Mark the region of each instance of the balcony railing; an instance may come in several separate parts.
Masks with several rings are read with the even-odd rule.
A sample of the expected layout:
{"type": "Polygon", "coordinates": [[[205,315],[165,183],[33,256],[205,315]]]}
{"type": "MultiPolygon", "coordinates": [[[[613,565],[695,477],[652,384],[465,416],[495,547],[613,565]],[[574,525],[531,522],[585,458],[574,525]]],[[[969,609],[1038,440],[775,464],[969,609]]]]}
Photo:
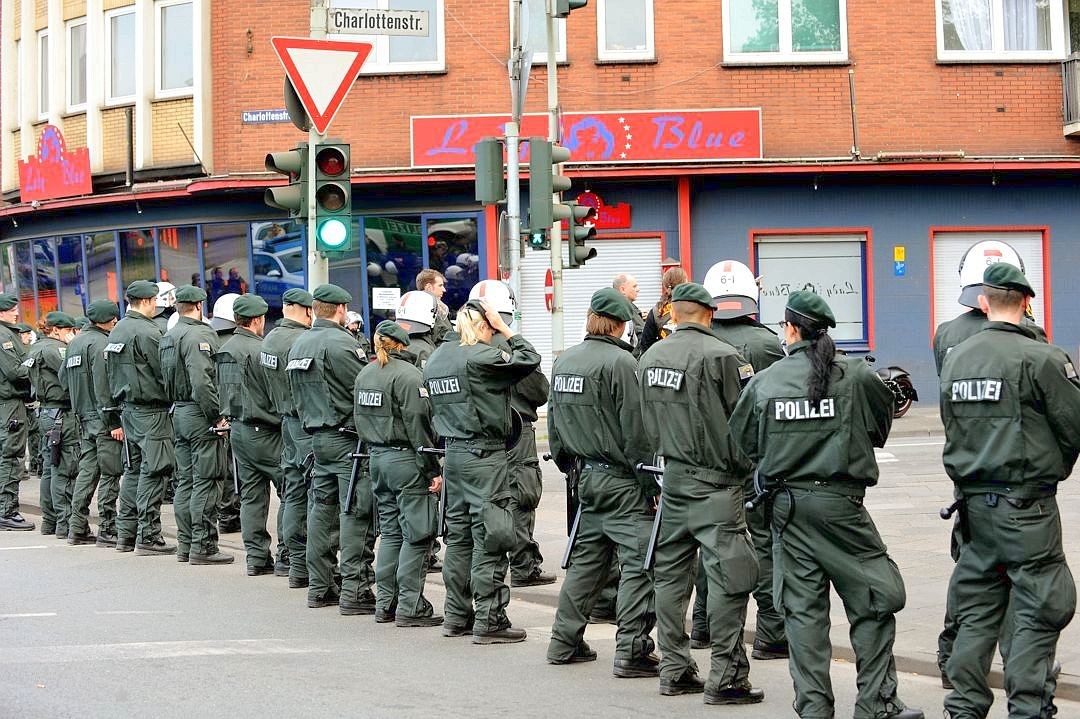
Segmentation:
{"type": "Polygon", "coordinates": [[[1080,136],[1080,53],[1073,53],[1062,63],[1063,97],[1063,131],[1066,136],[1080,136]]]}

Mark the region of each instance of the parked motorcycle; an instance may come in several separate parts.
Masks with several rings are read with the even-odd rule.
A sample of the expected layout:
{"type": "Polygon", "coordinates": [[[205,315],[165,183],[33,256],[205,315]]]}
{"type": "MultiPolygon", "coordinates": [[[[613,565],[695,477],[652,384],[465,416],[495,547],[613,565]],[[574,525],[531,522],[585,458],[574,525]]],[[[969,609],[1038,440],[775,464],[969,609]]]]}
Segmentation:
{"type": "MultiPolygon", "coordinates": [[[[883,368],[876,368],[874,371],[894,395],[895,405],[893,417],[899,418],[905,415],[914,401],[918,401],[917,392],[912,383],[908,372],[899,366],[890,366],[883,368]]],[[[867,363],[872,365],[876,360],[873,355],[865,355],[864,359],[867,363]]]]}

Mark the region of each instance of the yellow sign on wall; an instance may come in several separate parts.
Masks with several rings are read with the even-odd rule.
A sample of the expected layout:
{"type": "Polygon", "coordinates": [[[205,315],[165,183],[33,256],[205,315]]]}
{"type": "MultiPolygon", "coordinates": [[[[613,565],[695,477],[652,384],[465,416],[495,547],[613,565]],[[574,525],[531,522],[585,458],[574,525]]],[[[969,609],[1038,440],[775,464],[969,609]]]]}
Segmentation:
{"type": "Polygon", "coordinates": [[[893,247],[894,262],[902,262],[906,261],[906,247],[897,245],[893,247]]]}

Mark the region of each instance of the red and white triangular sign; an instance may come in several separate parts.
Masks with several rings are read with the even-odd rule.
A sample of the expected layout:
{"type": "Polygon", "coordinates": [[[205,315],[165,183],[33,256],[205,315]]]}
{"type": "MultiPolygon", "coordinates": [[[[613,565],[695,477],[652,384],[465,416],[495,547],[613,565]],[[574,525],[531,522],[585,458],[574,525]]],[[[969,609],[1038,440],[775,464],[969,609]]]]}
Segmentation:
{"type": "Polygon", "coordinates": [[[272,37],[271,42],[316,131],[320,134],[324,134],[352,86],[373,46],[369,43],[323,40],[289,37],[272,37]]]}

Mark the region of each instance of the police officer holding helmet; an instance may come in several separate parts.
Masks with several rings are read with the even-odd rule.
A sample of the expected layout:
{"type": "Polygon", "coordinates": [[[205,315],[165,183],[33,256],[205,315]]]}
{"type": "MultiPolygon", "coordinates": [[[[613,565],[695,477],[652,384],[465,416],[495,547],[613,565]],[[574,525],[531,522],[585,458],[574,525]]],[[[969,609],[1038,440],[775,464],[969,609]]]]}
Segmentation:
{"type": "Polygon", "coordinates": [[[788,296],[783,327],[790,355],[748,382],[731,418],[732,436],[756,464],[761,480],[776,490],[771,508],[774,534],[774,598],[784,617],[796,698],[794,706],[800,717],[833,717],[834,701],[829,673],[832,658],[829,637],[829,584],[839,593],[851,625],[851,638],[856,657],[859,690],[853,715],[857,719],[923,719],[923,712],[907,708],[896,695],[897,681],[892,649],[895,632],[895,613],[904,607],[906,596],[902,579],[862,502],[867,487],[877,483],[878,469],[873,448],[883,446],[892,425],[893,395],[860,358],[838,355],[827,330],[836,325],[832,311],[821,297],[811,291],[797,291],[788,296]]]}
{"type": "Polygon", "coordinates": [[[510,599],[505,577],[508,567],[507,553],[516,545],[506,444],[511,428],[510,387],[536,370],[541,360],[531,344],[511,329],[494,307],[481,300],[469,300],[457,315],[459,342],[444,341],[429,358],[423,376],[433,407],[433,422],[436,433],[447,441],[444,474],[448,497],[446,545],[443,574],[446,590],[444,636],[463,636],[472,631],[474,644],[512,643],[525,640],[526,631],[512,627],[504,611],[510,599]],[[507,350],[497,349],[491,341],[497,332],[507,339],[507,350]]]}
{"type": "Polygon", "coordinates": [[[945,670],[955,689],[945,698],[945,709],[952,719],[986,716],[993,701],[986,677],[1006,613],[1012,613],[1011,648],[1004,671],[1010,713],[1019,716],[1050,716],[1054,711],[1046,691],[1061,630],[1072,620],[1076,604],[1076,586],[1063,552],[1060,514],[1055,497],[1058,483],[1069,476],[1080,453],[1080,384],[1074,364],[1063,350],[1037,341],[1035,333],[1022,323],[1026,308],[1035,293],[1020,269],[1000,261],[985,268],[979,306],[989,319],[985,329],[953,348],[944,361],[941,374],[941,407],[946,436],[943,461],[957,493],[963,541],[950,583],[948,605],[960,626],[945,670]]]}

